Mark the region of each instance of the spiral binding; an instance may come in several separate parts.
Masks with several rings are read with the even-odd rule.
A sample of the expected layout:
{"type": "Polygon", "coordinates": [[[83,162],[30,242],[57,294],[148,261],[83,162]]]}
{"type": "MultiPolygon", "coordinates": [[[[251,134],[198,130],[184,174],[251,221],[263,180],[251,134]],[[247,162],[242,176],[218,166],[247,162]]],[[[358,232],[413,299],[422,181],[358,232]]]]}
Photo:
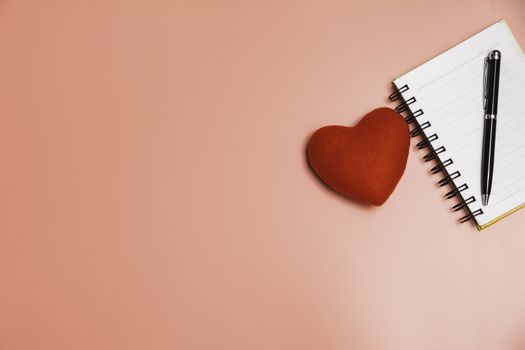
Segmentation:
{"type": "Polygon", "coordinates": [[[421,108],[412,112],[409,106],[417,101],[414,95],[406,100],[402,94],[406,92],[411,88],[406,84],[399,88],[394,86],[395,91],[387,97],[391,103],[400,100],[400,104],[394,110],[399,113],[408,112],[404,119],[409,125],[413,124],[414,126],[410,132],[411,137],[423,136],[423,140],[416,144],[417,149],[422,149],[427,148],[430,150],[424,155],[423,159],[427,162],[434,160],[438,163],[430,171],[433,175],[442,172],[445,176],[436,183],[441,187],[449,185],[453,188],[444,195],[446,199],[458,198],[459,202],[450,209],[455,212],[463,209],[467,214],[457,220],[461,223],[469,221],[473,219],[477,216],[483,214],[483,210],[481,208],[472,212],[467,206],[477,200],[474,196],[464,199],[461,193],[470,187],[465,183],[457,187],[454,181],[462,176],[459,170],[449,174],[447,167],[454,163],[452,159],[441,160],[438,155],[446,151],[445,145],[435,148],[432,143],[440,138],[436,133],[427,137],[423,131],[431,126],[431,122],[427,121],[423,123],[418,123],[418,118],[425,113],[421,108]]]}

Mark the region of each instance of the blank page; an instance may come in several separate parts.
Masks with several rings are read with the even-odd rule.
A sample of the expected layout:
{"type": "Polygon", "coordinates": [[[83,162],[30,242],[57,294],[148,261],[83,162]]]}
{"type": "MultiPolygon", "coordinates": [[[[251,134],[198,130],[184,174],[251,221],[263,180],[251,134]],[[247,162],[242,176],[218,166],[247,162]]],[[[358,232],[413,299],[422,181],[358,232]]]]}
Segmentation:
{"type": "Polygon", "coordinates": [[[409,89],[401,94],[406,101],[415,96],[416,101],[409,106],[412,111],[423,110],[423,114],[416,119],[421,126],[427,121],[431,125],[424,130],[426,137],[436,134],[439,138],[431,143],[435,150],[442,146],[446,149],[438,155],[442,162],[450,158],[454,163],[446,167],[449,175],[457,171],[461,174],[453,181],[458,188],[464,184],[469,187],[460,193],[463,199],[474,198],[473,202],[468,205],[472,213],[482,208],[483,213],[475,217],[478,228],[484,228],[503,216],[517,209],[525,203],[525,56],[505,21],[500,21],[472,37],[399,78],[393,81],[399,90],[406,84],[409,89]],[[484,111],[483,104],[483,83],[484,61],[490,51],[496,49],[500,50],[502,54],[501,64],[494,172],[491,196],[488,206],[481,206],[481,156],[482,152],[484,111]]]}

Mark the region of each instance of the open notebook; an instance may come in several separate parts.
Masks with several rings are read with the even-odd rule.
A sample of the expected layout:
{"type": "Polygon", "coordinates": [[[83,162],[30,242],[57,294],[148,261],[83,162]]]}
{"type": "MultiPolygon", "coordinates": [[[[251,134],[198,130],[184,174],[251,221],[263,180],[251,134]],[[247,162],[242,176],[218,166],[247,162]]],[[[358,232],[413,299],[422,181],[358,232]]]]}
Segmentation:
{"type": "Polygon", "coordinates": [[[393,81],[396,91],[389,97],[393,101],[399,98],[403,101],[396,111],[409,113],[406,118],[408,122],[414,125],[413,136],[420,134],[424,137],[418,144],[419,149],[427,147],[431,150],[424,158],[429,161],[435,159],[439,163],[432,170],[433,174],[442,171],[446,175],[438,184],[452,184],[452,190],[447,194],[447,198],[458,197],[460,202],[454,206],[455,210],[464,209],[468,212],[460,221],[474,220],[479,230],[484,228],[525,205],[525,56],[505,21],[500,21],[456,46],[393,81]],[[484,60],[493,48],[502,52],[494,173],[491,197],[488,206],[481,206],[481,159],[483,135],[483,82],[484,60]]]}

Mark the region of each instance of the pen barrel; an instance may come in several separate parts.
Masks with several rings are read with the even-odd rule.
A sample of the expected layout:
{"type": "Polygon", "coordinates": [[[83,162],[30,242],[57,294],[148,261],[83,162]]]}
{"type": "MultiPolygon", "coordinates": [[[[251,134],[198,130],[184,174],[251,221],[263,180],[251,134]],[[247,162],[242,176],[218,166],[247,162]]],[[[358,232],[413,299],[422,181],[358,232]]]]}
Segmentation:
{"type": "Polygon", "coordinates": [[[492,185],[495,151],[496,125],[497,120],[492,118],[484,119],[484,132],[482,152],[481,182],[481,194],[490,194],[492,185]]]}
{"type": "Polygon", "coordinates": [[[499,84],[500,72],[500,64],[501,60],[499,59],[489,59],[487,64],[486,99],[485,114],[493,115],[497,115],[498,103],[499,84]]]}

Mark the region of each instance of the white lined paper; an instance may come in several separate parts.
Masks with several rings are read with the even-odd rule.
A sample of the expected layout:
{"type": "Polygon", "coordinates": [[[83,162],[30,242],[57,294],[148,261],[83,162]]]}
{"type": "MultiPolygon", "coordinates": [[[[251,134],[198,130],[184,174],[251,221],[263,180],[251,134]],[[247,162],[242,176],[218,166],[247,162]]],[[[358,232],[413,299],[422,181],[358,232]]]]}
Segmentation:
{"type": "Polygon", "coordinates": [[[402,94],[405,100],[415,96],[416,102],[409,106],[412,111],[422,109],[425,113],[417,118],[420,124],[430,122],[431,126],[423,130],[426,136],[437,134],[439,139],[432,143],[435,149],[443,145],[447,150],[439,155],[441,160],[451,159],[455,162],[446,168],[449,174],[459,170],[461,176],[453,180],[457,188],[466,183],[469,188],[460,193],[464,199],[473,196],[476,200],[468,205],[471,212],[482,209],[483,213],[475,218],[478,225],[483,226],[525,203],[525,57],[505,21],[500,21],[458,45],[395,80],[394,84],[399,88],[406,84],[410,89],[402,94]],[[483,123],[483,77],[484,61],[488,52],[498,48],[502,53],[494,174],[491,197],[488,206],[481,206],[481,158],[483,123]]]}

